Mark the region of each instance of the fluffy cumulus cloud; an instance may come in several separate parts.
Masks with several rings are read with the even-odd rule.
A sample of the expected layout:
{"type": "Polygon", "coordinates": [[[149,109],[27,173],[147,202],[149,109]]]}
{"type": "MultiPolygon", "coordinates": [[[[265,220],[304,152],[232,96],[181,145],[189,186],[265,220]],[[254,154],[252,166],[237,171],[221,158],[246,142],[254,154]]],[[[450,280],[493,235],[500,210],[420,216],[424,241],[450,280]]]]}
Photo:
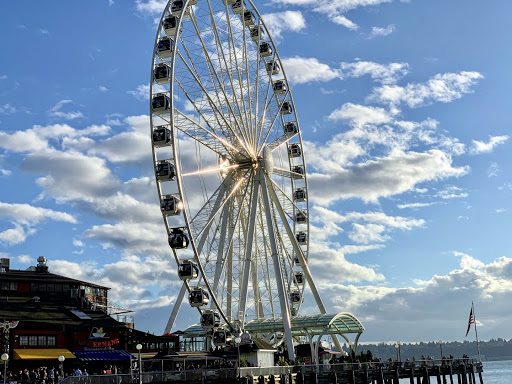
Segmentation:
{"type": "Polygon", "coordinates": [[[0,243],[11,245],[18,244],[24,242],[27,237],[35,233],[37,224],[48,220],[72,223],[77,223],[76,219],[72,215],[65,212],[55,211],[50,209],[32,206],[28,204],[11,204],[0,202],[0,220],[9,220],[13,227],[0,232],[0,243]]]}
{"type": "Polygon", "coordinates": [[[369,97],[370,101],[398,106],[405,104],[410,107],[417,107],[430,104],[434,102],[439,102],[448,103],[460,98],[465,94],[472,92],[472,87],[484,76],[477,72],[464,71],[457,73],[450,73],[438,74],[424,83],[411,83],[403,87],[396,85],[386,85],[374,89],[373,93],[369,97]]]}
{"type": "Polygon", "coordinates": [[[401,288],[382,286],[332,284],[323,288],[324,295],[329,297],[332,305],[339,311],[348,311],[356,314],[366,327],[365,340],[382,340],[382,330],[386,329],[385,338],[390,339],[416,339],[417,329],[421,326],[425,334],[434,334],[449,340],[462,338],[461,324],[465,324],[472,299],[479,310],[479,331],[484,339],[490,335],[504,332],[507,321],[512,315],[512,311],[507,303],[512,292],[512,258],[502,257],[486,264],[472,256],[456,251],[454,257],[460,258],[459,267],[445,275],[436,275],[425,281],[418,281],[418,285],[401,288]],[[386,327],[391,322],[394,327],[386,327]]]}
{"type": "Polygon", "coordinates": [[[309,177],[312,200],[319,204],[329,204],[340,199],[358,198],[366,202],[377,202],[379,198],[393,196],[410,190],[420,183],[465,175],[468,171],[468,167],[459,167],[453,166],[451,157],[439,150],[431,150],[425,153],[413,152],[397,152],[385,157],[367,161],[346,168],[336,173],[327,174],[313,173],[309,177]]]}
{"type": "Polygon", "coordinates": [[[306,24],[305,19],[300,11],[284,11],[286,12],[271,13],[262,15],[262,19],[264,20],[265,24],[269,31],[273,39],[280,39],[283,32],[287,31],[298,32],[305,28],[306,24]]]}
{"type": "Polygon", "coordinates": [[[291,83],[300,84],[317,81],[324,82],[332,80],[340,77],[340,71],[332,68],[329,65],[321,63],[315,58],[304,58],[296,56],[289,58],[283,59],[283,65],[286,69],[288,79],[291,83]]]}
{"type": "Polygon", "coordinates": [[[491,136],[488,142],[484,142],[476,140],[473,140],[473,145],[471,149],[471,152],[475,154],[485,153],[492,152],[494,148],[498,145],[503,144],[509,139],[509,136],[504,135],[502,136],[491,136]]]}
{"type": "Polygon", "coordinates": [[[409,72],[409,65],[406,63],[392,63],[384,64],[367,61],[357,61],[353,62],[342,62],[340,66],[343,78],[357,78],[368,74],[373,80],[385,84],[390,84],[395,83],[409,72]]]}
{"type": "Polygon", "coordinates": [[[78,118],[82,118],[83,116],[82,112],[78,111],[70,111],[66,112],[62,110],[65,105],[74,103],[71,101],[73,100],[60,100],[56,105],[51,108],[48,112],[51,117],[59,118],[63,118],[67,120],[73,120],[78,118]]]}

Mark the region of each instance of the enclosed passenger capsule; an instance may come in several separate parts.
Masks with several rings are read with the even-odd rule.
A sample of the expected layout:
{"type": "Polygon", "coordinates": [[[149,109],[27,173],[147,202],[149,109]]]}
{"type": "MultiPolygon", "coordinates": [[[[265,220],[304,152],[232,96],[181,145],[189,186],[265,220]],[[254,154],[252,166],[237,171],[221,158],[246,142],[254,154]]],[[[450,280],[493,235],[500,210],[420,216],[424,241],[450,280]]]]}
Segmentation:
{"type": "Polygon", "coordinates": [[[301,285],[304,284],[304,276],[302,272],[295,272],[294,276],[294,280],[297,284],[301,285]]]}
{"type": "Polygon", "coordinates": [[[176,174],[174,164],[172,163],[168,160],[159,160],[161,161],[157,161],[155,175],[157,180],[162,182],[167,181],[171,181],[175,179],[176,174]]]}
{"type": "Polygon", "coordinates": [[[158,148],[158,147],[162,147],[172,145],[172,134],[171,130],[167,128],[168,126],[164,125],[166,126],[159,126],[155,127],[153,131],[152,136],[153,145],[158,148]]]}
{"type": "Polygon", "coordinates": [[[262,27],[258,25],[250,28],[250,34],[251,38],[253,41],[257,41],[263,39],[264,37],[264,31],[262,27]]]}
{"type": "Polygon", "coordinates": [[[170,216],[179,215],[183,208],[183,204],[177,195],[163,195],[160,202],[160,207],[162,214],[166,216],[170,216]]]}
{"type": "Polygon", "coordinates": [[[266,69],[269,76],[272,75],[279,74],[280,72],[280,68],[278,63],[274,60],[273,60],[266,63],[266,69]]]}
{"type": "Polygon", "coordinates": [[[198,276],[199,270],[196,263],[190,260],[182,260],[178,268],[178,275],[180,279],[184,281],[187,280],[196,279],[198,276]]]}
{"type": "Polygon", "coordinates": [[[168,38],[174,37],[176,32],[179,19],[179,18],[173,15],[171,15],[166,17],[163,21],[163,28],[166,35],[168,38]]]}
{"type": "Polygon", "coordinates": [[[189,302],[192,307],[197,307],[204,306],[208,305],[209,301],[209,296],[208,291],[200,287],[195,287],[193,288],[192,288],[189,294],[189,302]]]}
{"type": "Polygon", "coordinates": [[[262,57],[266,57],[272,55],[272,48],[270,43],[266,42],[262,42],[259,46],[259,52],[262,57]]]}
{"type": "MultiPolygon", "coordinates": [[[[171,11],[172,15],[177,16],[179,16],[183,10],[185,1],[181,0],[174,0],[171,5],[171,11]]],[[[186,9],[183,13],[184,16],[188,16],[188,12],[186,9]]]]}
{"type": "Polygon", "coordinates": [[[276,94],[282,94],[286,93],[287,89],[287,86],[285,81],[283,80],[278,80],[273,83],[273,89],[276,94]]]}
{"type": "Polygon", "coordinates": [[[307,217],[304,213],[299,211],[295,216],[295,222],[299,224],[308,222],[307,221],[307,217]]]}
{"type": "Polygon", "coordinates": [[[154,113],[157,114],[162,114],[170,111],[170,100],[166,93],[160,93],[156,95],[155,95],[152,100],[152,108],[154,113]]]}
{"type": "Polygon", "coordinates": [[[187,248],[189,244],[189,238],[184,232],[182,228],[172,228],[168,238],[168,241],[171,248],[176,249],[180,249],[187,248]]]}
{"type": "Polygon", "coordinates": [[[295,144],[290,144],[288,147],[288,152],[290,157],[297,157],[301,156],[301,148],[299,144],[293,143],[295,144]]]}
{"type": "Polygon", "coordinates": [[[223,329],[219,329],[221,330],[215,330],[213,333],[213,344],[216,346],[221,346],[226,345],[231,343],[232,339],[231,334],[230,332],[223,329]]]}
{"type": "Polygon", "coordinates": [[[298,202],[302,202],[306,200],[307,195],[306,194],[306,190],[303,188],[297,188],[294,192],[293,196],[294,200],[298,202]]]}
{"type": "Polygon", "coordinates": [[[292,107],[291,103],[288,101],[284,101],[281,106],[280,111],[281,115],[284,115],[291,114],[293,110],[292,107]]]}
{"type": "Polygon", "coordinates": [[[167,37],[163,37],[161,38],[160,38],[157,45],[157,49],[158,55],[162,58],[167,58],[172,56],[172,49],[173,41],[167,37]]]}
{"type": "Polygon", "coordinates": [[[209,311],[204,311],[201,316],[200,323],[203,329],[212,329],[216,328],[220,326],[220,315],[216,312],[208,310],[209,311]]]}
{"type": "Polygon", "coordinates": [[[255,23],[256,18],[253,11],[249,10],[245,11],[244,11],[242,19],[243,21],[244,26],[248,26],[256,24],[255,23]]]}
{"type": "Polygon", "coordinates": [[[161,85],[162,84],[168,83],[170,80],[170,68],[164,63],[160,63],[155,67],[154,72],[154,78],[156,83],[161,85]]]}
{"type": "Polygon", "coordinates": [[[290,299],[292,303],[293,304],[297,304],[301,303],[301,299],[302,300],[300,292],[291,292],[290,295],[290,299]]]}
{"type": "Polygon", "coordinates": [[[302,165],[292,166],[292,171],[295,175],[292,176],[297,179],[298,178],[302,178],[304,175],[304,168],[302,165]]]}
{"type": "Polygon", "coordinates": [[[236,0],[231,6],[233,13],[238,14],[242,14],[242,13],[246,7],[245,1],[241,0],[236,0]]]}
{"type": "Polygon", "coordinates": [[[301,231],[297,233],[296,236],[295,236],[298,243],[298,244],[303,245],[307,244],[307,233],[303,231],[301,231]]]}
{"type": "Polygon", "coordinates": [[[298,131],[297,126],[295,122],[286,122],[284,126],[284,131],[285,135],[290,136],[292,136],[298,133],[298,131]]]}

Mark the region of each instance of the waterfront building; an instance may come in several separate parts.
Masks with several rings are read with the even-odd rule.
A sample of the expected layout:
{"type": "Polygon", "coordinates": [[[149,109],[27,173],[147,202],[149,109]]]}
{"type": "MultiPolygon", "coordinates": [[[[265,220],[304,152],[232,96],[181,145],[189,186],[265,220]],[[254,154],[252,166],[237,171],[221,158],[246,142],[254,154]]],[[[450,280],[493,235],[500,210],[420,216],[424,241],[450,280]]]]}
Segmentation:
{"type": "Polygon", "coordinates": [[[169,334],[162,336],[154,335],[135,329],[132,311],[115,304],[108,297],[109,288],[104,286],[50,273],[45,257],[39,257],[37,265],[26,270],[11,270],[9,258],[0,259],[0,321],[3,325],[3,334],[0,334],[0,348],[9,355],[9,370],[16,370],[42,366],[59,367],[58,356],[65,356],[64,368],[67,372],[76,366],[87,367],[89,373],[101,373],[105,365],[115,365],[126,373],[131,367],[131,361],[138,357],[137,343],[142,345],[141,353],[145,357],[171,354],[179,348],[178,335],[169,334]]]}

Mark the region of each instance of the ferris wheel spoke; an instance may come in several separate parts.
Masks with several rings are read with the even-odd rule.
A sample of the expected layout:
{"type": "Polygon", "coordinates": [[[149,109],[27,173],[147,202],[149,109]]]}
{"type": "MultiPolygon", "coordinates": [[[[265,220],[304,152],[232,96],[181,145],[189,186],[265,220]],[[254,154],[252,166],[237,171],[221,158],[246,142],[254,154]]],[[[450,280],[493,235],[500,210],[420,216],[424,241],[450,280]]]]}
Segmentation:
{"type": "Polygon", "coordinates": [[[273,167],[272,175],[280,176],[283,177],[296,180],[300,179],[304,179],[304,174],[277,167],[273,167]]]}
{"type": "Polygon", "coordinates": [[[303,252],[298,243],[288,222],[286,213],[284,211],[277,196],[275,189],[276,186],[271,179],[264,175],[265,178],[272,183],[267,183],[269,195],[273,202],[277,210],[288,237],[290,240],[294,251],[299,260],[299,264],[302,269],[316,302],[319,309],[322,314],[327,313],[315,285],[308,265],[303,252]]]}
{"type": "Polygon", "coordinates": [[[259,149],[258,153],[260,153],[261,152],[271,133],[272,132],[276,122],[279,118],[280,122],[283,118],[281,113],[280,112],[283,106],[284,102],[286,102],[286,96],[288,96],[289,91],[287,91],[285,95],[281,100],[277,97],[276,97],[278,108],[276,109],[267,109],[267,107],[265,107],[265,111],[270,110],[274,113],[271,123],[267,128],[267,129],[263,131],[263,139],[262,143],[263,143],[259,149]]]}
{"type": "MultiPolygon", "coordinates": [[[[251,152],[248,147],[246,142],[240,138],[236,132],[233,129],[222,112],[212,98],[211,95],[205,88],[197,74],[186,62],[181,54],[177,53],[176,57],[179,57],[186,69],[186,71],[191,77],[192,83],[198,86],[202,94],[202,98],[198,100],[203,104],[198,104],[198,101],[192,98],[183,85],[183,82],[179,82],[176,80],[182,90],[186,95],[189,100],[194,106],[197,111],[204,109],[204,97],[206,101],[215,117],[217,124],[220,128],[230,132],[241,147],[245,149],[247,153],[251,152]]],[[[195,91],[196,95],[199,92],[195,91]]],[[[207,118],[206,121],[210,121],[207,118]]]]}
{"type": "Polygon", "coordinates": [[[284,134],[282,135],[270,143],[265,146],[270,149],[272,151],[276,150],[278,147],[287,142],[291,139],[297,135],[297,133],[292,135],[284,134]]]}
{"type": "Polygon", "coordinates": [[[199,124],[187,115],[176,109],[175,110],[174,126],[181,132],[202,144],[221,156],[230,156],[234,153],[238,153],[238,149],[226,140],[220,137],[213,132],[199,124]]]}
{"type": "Polygon", "coordinates": [[[299,212],[305,215],[307,221],[307,212],[301,208],[283,191],[275,181],[270,178],[269,179],[275,190],[276,196],[278,200],[280,206],[285,212],[288,219],[293,220],[295,219],[294,214],[299,212]]]}
{"type": "MultiPolygon", "coordinates": [[[[233,129],[236,125],[238,132],[246,142],[248,142],[248,138],[244,128],[244,123],[238,119],[232,107],[225,89],[224,81],[220,78],[215,66],[211,59],[207,48],[202,36],[201,30],[200,32],[193,10],[190,17],[197,36],[201,44],[202,51],[207,65],[213,87],[215,88],[216,96],[219,101],[224,100],[221,104],[227,107],[229,116],[234,120],[233,129]],[[222,94],[223,100],[219,95],[219,89],[222,94]]],[[[218,57],[219,65],[221,65],[220,57],[223,57],[222,49],[219,53],[219,48],[220,42],[216,40],[217,44],[215,44],[215,53],[218,57]]],[[[212,25],[212,30],[215,36],[218,36],[212,14],[210,12],[210,16],[212,25]]],[[[193,61],[193,66],[195,67],[199,61],[197,59],[193,61]]]]}
{"type": "MultiPolygon", "coordinates": [[[[243,111],[242,118],[243,122],[239,126],[240,131],[244,133],[244,137],[250,142],[249,132],[250,134],[250,129],[249,125],[250,121],[246,113],[245,105],[245,100],[242,96],[241,101],[242,106],[240,106],[239,98],[236,96],[235,87],[233,81],[232,71],[233,65],[228,66],[223,46],[224,44],[220,36],[213,14],[210,1],[206,0],[210,11],[210,16],[212,28],[215,38],[217,55],[220,68],[222,72],[222,64],[224,64],[225,71],[227,75],[233,98],[233,101],[238,111],[243,111]]],[[[236,119],[236,115],[231,107],[232,116],[236,119]]],[[[226,13],[227,22],[229,23],[229,13],[226,13]]],[[[236,54],[236,49],[232,51],[236,54]]],[[[231,55],[231,52],[227,52],[231,55]]],[[[238,69],[238,66],[234,66],[238,69]]],[[[237,71],[237,72],[239,76],[239,71],[237,71]]]]}

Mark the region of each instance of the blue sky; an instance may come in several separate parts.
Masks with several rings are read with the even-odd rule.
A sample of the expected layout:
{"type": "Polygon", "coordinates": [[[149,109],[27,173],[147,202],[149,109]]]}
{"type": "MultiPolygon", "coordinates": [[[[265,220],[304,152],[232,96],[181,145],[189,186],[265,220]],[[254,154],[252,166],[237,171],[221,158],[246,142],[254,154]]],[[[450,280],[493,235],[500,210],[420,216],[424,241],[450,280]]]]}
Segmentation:
{"type": "MultiPolygon", "coordinates": [[[[480,338],[512,337],[510,329],[512,284],[512,242],[510,231],[512,186],[510,128],[512,122],[509,93],[512,62],[511,2],[504,1],[336,0],[332,1],[286,0],[255,3],[275,40],[289,80],[301,126],[308,166],[313,219],[311,268],[330,313],[348,311],[359,317],[367,329],[361,341],[462,340],[472,299],[476,304],[480,338]]],[[[153,1],[53,2],[51,8],[41,2],[3,2],[0,7],[1,59],[0,71],[0,255],[11,258],[12,268],[27,269],[40,254],[48,257],[51,271],[112,287],[111,299],[136,311],[136,328],[162,333],[179,285],[165,240],[152,173],[148,109],[148,87],[156,22],[167,2],[153,1]]],[[[177,326],[187,326],[189,309],[183,308],[177,326]]],[[[314,311],[306,300],[305,311],[314,311]]]]}

